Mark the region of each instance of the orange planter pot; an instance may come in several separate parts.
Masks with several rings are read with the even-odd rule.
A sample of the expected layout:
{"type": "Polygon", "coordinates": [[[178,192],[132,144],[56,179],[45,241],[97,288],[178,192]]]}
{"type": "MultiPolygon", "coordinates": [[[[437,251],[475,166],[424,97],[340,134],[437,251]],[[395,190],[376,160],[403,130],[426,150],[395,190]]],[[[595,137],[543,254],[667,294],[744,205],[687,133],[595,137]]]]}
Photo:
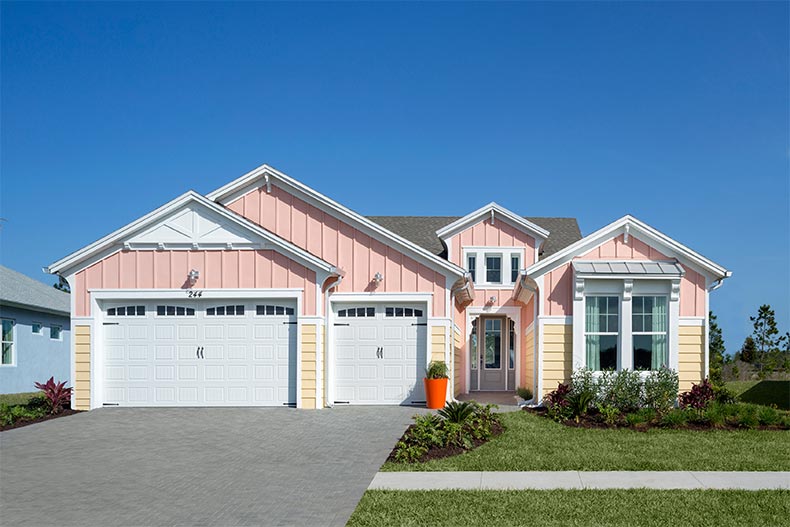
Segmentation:
{"type": "Polygon", "coordinates": [[[430,409],[442,409],[445,405],[448,380],[447,378],[433,379],[424,378],[424,382],[426,397],[426,406],[430,409]]]}

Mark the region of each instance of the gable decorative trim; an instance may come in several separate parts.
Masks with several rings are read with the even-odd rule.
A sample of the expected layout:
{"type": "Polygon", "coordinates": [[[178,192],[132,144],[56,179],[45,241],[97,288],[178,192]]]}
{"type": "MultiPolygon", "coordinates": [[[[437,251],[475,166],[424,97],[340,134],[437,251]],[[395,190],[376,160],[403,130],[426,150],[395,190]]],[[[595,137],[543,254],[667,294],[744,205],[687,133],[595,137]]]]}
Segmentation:
{"type": "Polygon", "coordinates": [[[497,216],[513,226],[527,233],[536,239],[536,246],[539,246],[543,241],[547,239],[550,233],[546,230],[494,202],[490,203],[436,231],[437,236],[444,241],[478,223],[488,216],[492,225],[494,224],[497,216]]]}

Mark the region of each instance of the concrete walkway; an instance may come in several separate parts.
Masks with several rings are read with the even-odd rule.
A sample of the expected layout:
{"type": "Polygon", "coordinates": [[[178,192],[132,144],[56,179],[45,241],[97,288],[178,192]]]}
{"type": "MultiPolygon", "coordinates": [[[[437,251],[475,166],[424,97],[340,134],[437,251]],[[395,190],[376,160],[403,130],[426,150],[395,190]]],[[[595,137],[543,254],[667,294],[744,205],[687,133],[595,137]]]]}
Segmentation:
{"type": "Polygon", "coordinates": [[[535,472],[378,472],[368,489],[411,490],[442,490],[453,489],[476,490],[536,490],[559,489],[626,489],[639,488],[662,489],[739,489],[743,490],[790,489],[790,472],[753,472],[633,471],[599,472],[573,471],[535,472]]]}

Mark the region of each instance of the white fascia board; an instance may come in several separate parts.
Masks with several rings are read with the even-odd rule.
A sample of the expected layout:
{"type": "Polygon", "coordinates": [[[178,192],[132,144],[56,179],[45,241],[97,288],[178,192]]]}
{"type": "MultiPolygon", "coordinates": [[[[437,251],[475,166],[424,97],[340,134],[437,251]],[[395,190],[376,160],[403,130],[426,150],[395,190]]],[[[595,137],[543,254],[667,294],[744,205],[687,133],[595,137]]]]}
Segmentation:
{"type": "Polygon", "coordinates": [[[581,239],[549,257],[527,268],[527,275],[533,278],[541,276],[570,261],[575,257],[587,252],[625,231],[625,227],[629,225],[629,234],[633,235],[651,242],[661,251],[677,258],[683,263],[687,263],[714,279],[722,279],[729,278],[732,273],[719,265],[630,215],[621,218],[581,239]]]}
{"type": "Polygon", "coordinates": [[[93,256],[100,254],[103,258],[121,248],[116,248],[108,253],[107,249],[122,242],[136,233],[191,202],[196,202],[202,205],[264,240],[267,244],[290,257],[301,261],[314,270],[319,270],[331,273],[335,271],[334,266],[304,250],[256,225],[245,218],[190,190],[151,212],[87,246],[73,253],[50,265],[46,270],[51,274],[67,271],[71,274],[76,272],[75,268],[93,256]]]}
{"type": "Polygon", "coordinates": [[[547,239],[550,233],[546,230],[494,202],[491,202],[483,207],[463,217],[436,231],[437,236],[443,240],[448,239],[480,221],[493,212],[515,227],[525,231],[536,239],[536,248],[547,239]]]}
{"type": "Polygon", "coordinates": [[[440,268],[445,272],[457,277],[461,276],[465,273],[464,269],[434,254],[368,219],[268,165],[264,164],[250,172],[214,191],[207,194],[207,198],[224,205],[236,199],[248,191],[248,187],[253,184],[261,177],[274,179],[296,193],[300,197],[306,197],[308,201],[315,205],[320,209],[339,219],[349,222],[354,226],[386,244],[393,244],[399,249],[407,251],[434,268],[440,268]]]}

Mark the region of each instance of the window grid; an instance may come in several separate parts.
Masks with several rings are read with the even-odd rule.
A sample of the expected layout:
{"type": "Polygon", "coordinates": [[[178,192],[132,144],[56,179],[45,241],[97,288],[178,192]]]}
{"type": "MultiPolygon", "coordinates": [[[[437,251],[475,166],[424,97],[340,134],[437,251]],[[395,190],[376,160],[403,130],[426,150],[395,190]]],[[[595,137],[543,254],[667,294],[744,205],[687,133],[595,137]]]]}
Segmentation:
{"type": "Polygon", "coordinates": [[[502,256],[500,255],[487,254],[485,258],[486,267],[485,271],[486,273],[486,282],[490,284],[502,284],[502,256]]]}
{"type": "Polygon", "coordinates": [[[256,315],[261,316],[294,315],[295,313],[294,307],[280,305],[256,305],[256,315]]]}
{"type": "Polygon", "coordinates": [[[620,361],[620,331],[619,296],[587,296],[585,300],[585,344],[587,356],[587,366],[597,371],[612,369],[617,369],[620,361]],[[588,314],[591,307],[598,310],[596,315],[588,314]],[[603,354],[613,349],[614,353],[613,358],[610,353],[603,354]],[[602,350],[602,345],[609,345],[602,350]],[[604,364],[603,358],[609,359],[604,364]],[[596,360],[594,365],[590,360],[596,360]],[[595,325],[597,329],[590,329],[595,325]],[[590,353],[594,353],[591,358],[590,353]]]}
{"type": "Polygon", "coordinates": [[[225,306],[217,306],[211,307],[206,309],[206,316],[244,316],[245,312],[244,305],[229,305],[225,306]]]}
{"type": "Polygon", "coordinates": [[[338,311],[338,317],[345,318],[370,318],[375,317],[375,307],[359,307],[357,308],[351,308],[343,309],[338,311]]]}
{"type": "Polygon", "coordinates": [[[139,305],[137,306],[125,306],[115,307],[107,309],[106,316],[145,316],[146,311],[144,306],[139,305]]]}
{"type": "Polygon", "coordinates": [[[190,307],[177,306],[167,305],[157,305],[157,316],[195,316],[195,309],[190,307]]]}
{"type": "Polygon", "coordinates": [[[518,280],[520,267],[520,255],[511,255],[511,282],[514,283],[518,280]]]}
{"type": "Polygon", "coordinates": [[[14,355],[15,351],[14,342],[14,321],[10,319],[2,319],[2,352],[0,358],[0,364],[5,365],[14,365],[14,355]]]}
{"type": "Polygon", "coordinates": [[[385,307],[385,317],[423,317],[423,311],[419,309],[399,307],[385,307]]]}
{"type": "Polygon", "coordinates": [[[467,255],[467,269],[471,276],[472,282],[476,282],[476,263],[477,259],[476,255],[467,255]]]}

